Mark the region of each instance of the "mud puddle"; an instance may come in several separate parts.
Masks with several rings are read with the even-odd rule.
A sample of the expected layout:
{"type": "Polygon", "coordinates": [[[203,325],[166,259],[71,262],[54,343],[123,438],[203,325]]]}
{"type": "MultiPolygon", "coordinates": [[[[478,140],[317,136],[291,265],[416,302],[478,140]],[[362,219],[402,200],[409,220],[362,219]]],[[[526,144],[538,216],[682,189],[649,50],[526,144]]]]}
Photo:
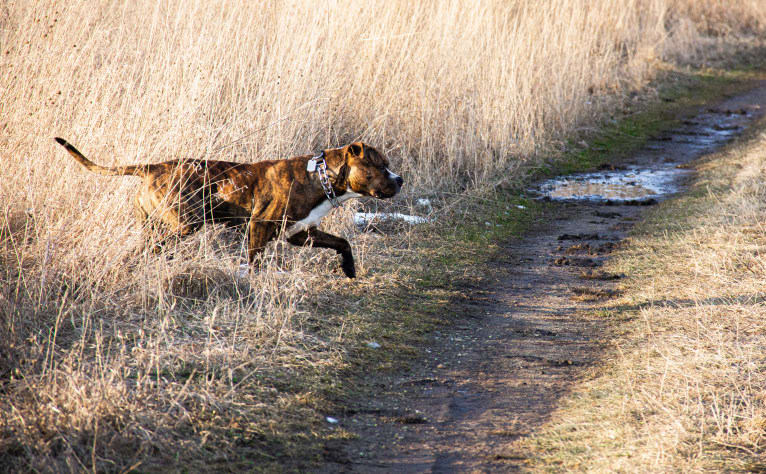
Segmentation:
{"type": "Polygon", "coordinates": [[[541,184],[537,191],[543,196],[552,200],[624,201],[654,199],[677,192],[679,188],[679,178],[691,172],[672,165],[658,169],[651,169],[633,168],[628,170],[605,173],[587,173],[567,176],[548,180],[541,184]]]}
{"type": "Polygon", "coordinates": [[[684,120],[680,127],[650,141],[638,156],[633,159],[637,163],[627,164],[620,169],[563,176],[544,181],[530,191],[534,194],[546,199],[562,201],[571,200],[582,200],[595,202],[608,201],[636,201],[662,198],[680,192],[682,184],[692,171],[683,168],[686,163],[727,143],[742,132],[744,128],[760,111],[760,106],[748,104],[735,108],[711,108],[691,119],[684,120]]]}
{"type": "MultiPolygon", "coordinates": [[[[481,281],[458,283],[464,297],[449,301],[452,309],[465,315],[460,324],[435,331],[420,358],[406,373],[371,374],[366,386],[376,396],[348,401],[343,412],[327,414],[337,421],[332,427],[346,432],[325,446],[325,462],[317,472],[511,472],[524,469],[529,453],[519,450],[515,441],[531,434],[546,422],[577,381],[606,355],[610,346],[608,324],[598,313],[620,294],[620,282],[626,275],[612,273],[601,268],[614,252],[628,244],[627,233],[648,206],[680,190],[689,173],[679,167],[725,144],[763,113],[758,104],[766,107],[766,82],[749,92],[724,101],[686,121],[675,130],[648,143],[645,148],[620,164],[620,169],[563,178],[536,186],[541,195],[558,187],[574,190],[547,198],[553,201],[526,237],[506,243],[494,261],[483,266],[481,281]],[[587,186],[590,181],[603,188],[587,186]]],[[[387,350],[384,344],[375,350],[387,350]]]]}

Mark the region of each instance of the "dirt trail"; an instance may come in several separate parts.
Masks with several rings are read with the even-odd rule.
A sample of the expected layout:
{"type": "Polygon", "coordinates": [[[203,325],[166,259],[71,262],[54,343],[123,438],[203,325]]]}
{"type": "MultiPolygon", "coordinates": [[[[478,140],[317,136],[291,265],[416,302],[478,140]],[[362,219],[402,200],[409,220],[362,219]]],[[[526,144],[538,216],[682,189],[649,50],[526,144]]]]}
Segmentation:
{"type": "MultiPolygon", "coordinates": [[[[605,274],[599,267],[623,243],[629,229],[655,199],[621,204],[587,201],[564,201],[549,207],[540,225],[527,237],[507,245],[487,273],[496,278],[490,288],[465,288],[469,301],[454,302],[470,316],[464,324],[437,333],[426,352],[431,355],[408,374],[376,380],[380,396],[350,408],[339,424],[360,437],[327,452],[328,462],[319,472],[501,472],[519,470],[526,462],[522,454],[510,450],[511,443],[544,423],[584,368],[600,360],[604,353],[607,323],[591,312],[614,294],[621,275],[605,274]]],[[[710,107],[674,131],[647,144],[645,148],[623,164],[652,168],[669,162],[684,164],[720,147],[766,111],[766,83],[759,83],[755,89],[710,107]]]]}

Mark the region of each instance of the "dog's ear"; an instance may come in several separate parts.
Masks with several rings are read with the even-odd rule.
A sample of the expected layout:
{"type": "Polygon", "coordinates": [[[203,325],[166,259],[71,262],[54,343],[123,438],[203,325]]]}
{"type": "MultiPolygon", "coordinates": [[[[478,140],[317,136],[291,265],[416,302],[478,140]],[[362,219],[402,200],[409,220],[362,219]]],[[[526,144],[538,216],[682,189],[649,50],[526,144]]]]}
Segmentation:
{"type": "Polygon", "coordinates": [[[349,168],[347,163],[345,161],[338,171],[335,182],[339,184],[344,183],[345,184],[348,178],[348,172],[349,168]]]}
{"type": "Polygon", "coordinates": [[[351,154],[355,156],[360,156],[360,158],[363,154],[363,144],[360,142],[356,142],[351,144],[348,146],[348,152],[351,154]]]}

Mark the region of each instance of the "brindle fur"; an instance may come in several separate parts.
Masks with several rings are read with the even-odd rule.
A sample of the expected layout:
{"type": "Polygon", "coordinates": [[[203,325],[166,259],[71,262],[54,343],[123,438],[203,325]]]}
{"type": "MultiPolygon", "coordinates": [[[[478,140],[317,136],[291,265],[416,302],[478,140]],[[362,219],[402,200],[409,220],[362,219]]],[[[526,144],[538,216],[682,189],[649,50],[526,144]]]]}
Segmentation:
{"type": "MultiPolygon", "coordinates": [[[[186,236],[197,230],[205,223],[219,222],[232,226],[247,226],[249,263],[253,262],[269,241],[275,238],[283,225],[287,227],[307,217],[311,211],[327,199],[316,173],[306,172],[307,162],[313,156],[305,155],[283,160],[262,161],[250,164],[208,160],[175,160],[155,164],[109,167],[100,166],[90,161],[64,139],[56,138],[57,143],[61,145],[86,169],[100,174],[137,176],[143,179],[134,201],[140,221],[171,235],[186,236]]],[[[342,148],[325,150],[325,157],[332,186],[339,198],[348,192],[380,198],[393,197],[403,184],[401,178],[389,172],[387,159],[374,148],[363,143],[357,142],[342,148]]],[[[347,240],[310,227],[287,238],[292,245],[312,245],[316,247],[334,249],[342,256],[342,270],[350,278],[355,277],[355,267],[350,245],[347,240]]]]}

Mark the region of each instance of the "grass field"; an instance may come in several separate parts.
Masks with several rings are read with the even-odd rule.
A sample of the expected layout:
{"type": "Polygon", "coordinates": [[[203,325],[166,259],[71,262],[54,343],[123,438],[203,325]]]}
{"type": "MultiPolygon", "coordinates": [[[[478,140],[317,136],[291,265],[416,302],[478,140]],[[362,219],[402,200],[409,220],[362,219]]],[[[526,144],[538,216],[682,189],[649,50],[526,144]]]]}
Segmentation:
{"type": "MultiPolygon", "coordinates": [[[[342,391],[343,374],[363,370],[349,362],[361,341],[390,324],[357,312],[353,301],[370,291],[389,292],[412,280],[395,267],[412,256],[412,234],[400,228],[383,235],[358,232],[351,222],[352,204],[330,216],[326,227],[351,238],[361,279],[353,283],[330,273],[337,263],[333,254],[273,244],[260,271],[246,278],[237,275],[244,240],[225,229],[209,228],[160,256],[140,251],[141,231],[133,222],[131,204],[135,180],[87,175],[51,140],[63,135],[99,164],[114,165],[194,156],[249,162],[307,153],[361,139],[383,150],[406,182],[403,194],[389,206],[416,212],[415,198],[431,197],[438,216],[464,211],[465,194],[500,182],[515,183],[626,109],[636,95],[653,97],[648,85],[663,70],[734,56],[766,27],[764,1],[675,0],[548,0],[541,2],[266,2],[201,1],[169,2],[9,1],[0,6],[0,187],[0,408],[0,462],[3,468],[47,471],[150,470],[181,466],[211,470],[222,463],[236,470],[317,461],[323,406],[334,391],[342,391]]],[[[402,316],[401,332],[420,323],[402,316]]],[[[443,232],[437,223],[425,231],[443,232]]]]}

